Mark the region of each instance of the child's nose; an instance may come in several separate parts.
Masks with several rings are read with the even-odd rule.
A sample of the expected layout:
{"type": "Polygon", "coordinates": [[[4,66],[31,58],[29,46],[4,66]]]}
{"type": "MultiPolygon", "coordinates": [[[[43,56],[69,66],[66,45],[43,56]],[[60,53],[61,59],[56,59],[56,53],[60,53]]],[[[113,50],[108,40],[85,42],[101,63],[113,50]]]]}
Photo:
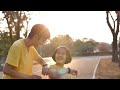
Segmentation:
{"type": "Polygon", "coordinates": [[[62,56],[62,54],[59,54],[59,56],[62,56]]]}

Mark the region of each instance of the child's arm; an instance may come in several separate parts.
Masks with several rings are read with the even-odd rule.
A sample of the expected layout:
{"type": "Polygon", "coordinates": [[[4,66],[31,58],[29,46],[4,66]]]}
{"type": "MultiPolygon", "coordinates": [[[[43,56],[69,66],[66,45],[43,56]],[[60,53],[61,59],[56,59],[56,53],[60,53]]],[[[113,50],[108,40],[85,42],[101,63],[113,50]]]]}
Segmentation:
{"type": "Polygon", "coordinates": [[[49,68],[49,75],[48,75],[50,79],[59,79],[60,77],[60,75],[55,68],[54,65],[51,65],[49,68]]]}
{"type": "Polygon", "coordinates": [[[54,79],[60,79],[60,74],[59,74],[56,72],[53,72],[49,73],[49,78],[54,79]]]}
{"type": "Polygon", "coordinates": [[[76,75],[77,77],[78,71],[77,70],[68,68],[68,73],[74,75],[76,75]]]}
{"type": "MultiPolygon", "coordinates": [[[[69,69],[68,68],[64,68],[58,71],[61,76],[61,79],[74,79],[75,76],[76,74],[74,72],[73,73],[71,71],[69,72],[69,69]]],[[[71,70],[71,69],[70,69],[71,70]]],[[[73,70],[73,69],[72,70],[73,70]]]]}

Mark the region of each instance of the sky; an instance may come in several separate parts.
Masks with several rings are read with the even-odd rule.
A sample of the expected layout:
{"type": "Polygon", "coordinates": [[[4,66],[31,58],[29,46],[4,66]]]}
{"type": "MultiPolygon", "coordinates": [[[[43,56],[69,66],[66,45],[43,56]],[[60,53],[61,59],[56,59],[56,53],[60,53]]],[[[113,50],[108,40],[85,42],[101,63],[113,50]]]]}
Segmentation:
{"type": "Polygon", "coordinates": [[[30,30],[34,24],[39,24],[37,23],[45,24],[48,28],[51,34],[51,39],[56,36],[59,35],[63,35],[67,34],[74,39],[78,39],[82,40],[84,38],[92,39],[98,42],[105,42],[111,44],[112,42],[112,34],[106,22],[106,12],[104,11],[39,11],[39,14],[37,11],[33,11],[32,14],[31,19],[29,23],[28,29],[30,30]]]}
{"type": "Polygon", "coordinates": [[[29,23],[29,28],[30,28],[35,24],[39,23],[44,24],[49,28],[51,34],[51,38],[55,37],[56,36],[61,34],[62,35],[68,34],[69,35],[74,39],[81,39],[85,38],[92,39],[98,42],[103,42],[110,43],[111,45],[112,39],[112,35],[110,30],[106,22],[106,12],[104,11],[42,11],[38,14],[33,14],[31,21],[29,23]]]}

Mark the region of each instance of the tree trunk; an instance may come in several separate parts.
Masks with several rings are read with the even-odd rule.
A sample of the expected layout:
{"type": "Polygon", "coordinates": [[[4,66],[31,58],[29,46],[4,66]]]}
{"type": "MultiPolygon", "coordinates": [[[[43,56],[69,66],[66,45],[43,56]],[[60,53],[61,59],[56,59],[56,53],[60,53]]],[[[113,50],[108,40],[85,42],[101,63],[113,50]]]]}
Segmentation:
{"type": "Polygon", "coordinates": [[[20,32],[18,30],[16,33],[16,40],[20,39],[20,32]]]}
{"type": "Polygon", "coordinates": [[[10,34],[10,38],[11,44],[12,46],[13,40],[12,35],[12,31],[9,27],[10,34]]]}
{"type": "Polygon", "coordinates": [[[15,28],[16,34],[16,40],[20,39],[20,25],[19,27],[20,24],[18,20],[17,25],[15,28]]]}
{"type": "Polygon", "coordinates": [[[11,46],[13,42],[12,29],[12,27],[11,29],[9,22],[7,17],[6,20],[8,25],[10,37],[11,46]]]}
{"type": "Polygon", "coordinates": [[[16,24],[15,30],[16,32],[16,40],[20,39],[20,19],[19,14],[17,20],[18,20],[16,24]]]}
{"type": "Polygon", "coordinates": [[[117,46],[118,48],[117,43],[117,38],[119,31],[119,18],[117,16],[117,23],[116,32],[115,29],[115,21],[112,16],[111,14],[110,14],[114,23],[114,27],[113,29],[109,21],[109,15],[107,15],[111,12],[107,11],[106,10],[106,15],[107,23],[110,29],[113,36],[112,50],[112,61],[115,62],[119,63],[118,56],[118,50],[117,46]]]}
{"type": "Polygon", "coordinates": [[[118,59],[118,54],[117,41],[117,35],[113,35],[113,39],[112,48],[113,52],[112,50],[112,60],[113,62],[117,62],[117,64],[119,60],[118,59]]]}

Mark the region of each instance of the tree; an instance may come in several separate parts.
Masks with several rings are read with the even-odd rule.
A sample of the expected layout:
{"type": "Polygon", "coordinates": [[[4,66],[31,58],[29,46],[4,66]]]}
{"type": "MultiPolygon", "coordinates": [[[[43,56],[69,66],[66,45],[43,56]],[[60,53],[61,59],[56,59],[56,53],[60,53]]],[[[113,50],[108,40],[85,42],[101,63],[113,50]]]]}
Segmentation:
{"type": "Polygon", "coordinates": [[[96,48],[96,47],[98,43],[94,40],[93,39],[83,38],[82,41],[79,39],[77,39],[74,43],[74,51],[75,55],[81,55],[83,53],[93,53],[96,48]]]}
{"type": "Polygon", "coordinates": [[[96,48],[97,41],[96,43],[94,40],[86,38],[84,38],[82,43],[80,47],[80,51],[83,53],[93,53],[95,48],[96,48]]]}
{"type": "Polygon", "coordinates": [[[74,43],[74,48],[73,48],[75,55],[79,55],[81,51],[81,47],[83,43],[80,39],[77,39],[74,43]]]}
{"type": "Polygon", "coordinates": [[[119,20],[119,15],[117,12],[117,19],[114,19],[110,11],[106,11],[106,17],[107,23],[111,31],[113,37],[112,48],[112,61],[114,62],[118,62],[118,49],[117,42],[117,38],[119,31],[119,26],[120,18],[119,20]],[[113,28],[112,25],[110,23],[109,14],[111,16],[113,23],[113,28]],[[117,26],[115,22],[117,21],[117,26]]]}
{"type": "MultiPolygon", "coordinates": [[[[11,44],[14,42],[13,39],[13,35],[17,36],[16,37],[16,40],[20,39],[20,30],[21,32],[22,28],[26,28],[28,24],[29,19],[30,20],[29,16],[29,12],[28,14],[27,11],[2,11],[3,15],[4,13],[4,18],[6,19],[9,31],[11,44]]],[[[26,36],[27,30],[24,35],[26,36]]]]}
{"type": "Polygon", "coordinates": [[[98,43],[94,40],[92,39],[88,39],[90,40],[86,41],[86,44],[88,48],[88,51],[86,51],[91,53],[92,51],[93,53],[98,43]]]}
{"type": "Polygon", "coordinates": [[[57,36],[52,39],[51,39],[49,43],[42,47],[41,52],[45,53],[44,54],[43,56],[46,56],[44,57],[48,56],[52,56],[52,55],[57,47],[61,46],[65,46],[68,47],[72,55],[73,46],[73,42],[72,38],[68,35],[57,35],[57,36]]]}
{"type": "Polygon", "coordinates": [[[102,42],[98,44],[97,49],[99,49],[99,51],[104,52],[110,52],[111,50],[111,45],[107,43],[103,42],[102,42]]]}
{"type": "Polygon", "coordinates": [[[0,30],[0,56],[5,57],[7,56],[8,50],[9,49],[11,45],[10,46],[10,41],[9,38],[10,40],[8,33],[8,32],[3,31],[1,32],[0,30]]]}
{"type": "Polygon", "coordinates": [[[73,43],[73,39],[68,35],[57,35],[57,36],[53,38],[50,42],[51,42],[53,47],[56,48],[59,46],[64,46],[68,47],[72,52],[73,43]]]}

